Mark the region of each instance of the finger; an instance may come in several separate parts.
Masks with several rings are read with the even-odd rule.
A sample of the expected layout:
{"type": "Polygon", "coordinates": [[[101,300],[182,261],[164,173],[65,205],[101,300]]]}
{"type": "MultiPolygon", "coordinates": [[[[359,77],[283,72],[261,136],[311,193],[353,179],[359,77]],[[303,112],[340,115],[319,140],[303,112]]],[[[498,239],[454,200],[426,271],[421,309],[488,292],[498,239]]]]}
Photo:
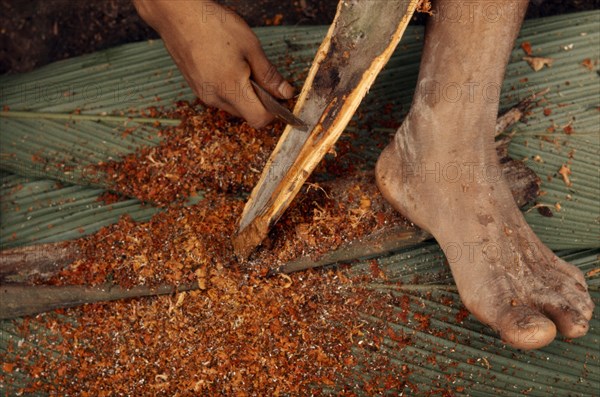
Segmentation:
{"type": "Polygon", "coordinates": [[[253,79],[262,87],[272,95],[278,98],[287,99],[291,98],[295,95],[295,90],[283,77],[277,70],[275,66],[268,60],[262,48],[259,47],[248,54],[247,59],[251,69],[253,79]]]}
{"type": "Polygon", "coordinates": [[[251,126],[255,128],[262,128],[274,119],[273,115],[267,111],[260,100],[256,95],[254,90],[249,80],[247,78],[241,85],[243,94],[235,97],[229,102],[251,126]]]}

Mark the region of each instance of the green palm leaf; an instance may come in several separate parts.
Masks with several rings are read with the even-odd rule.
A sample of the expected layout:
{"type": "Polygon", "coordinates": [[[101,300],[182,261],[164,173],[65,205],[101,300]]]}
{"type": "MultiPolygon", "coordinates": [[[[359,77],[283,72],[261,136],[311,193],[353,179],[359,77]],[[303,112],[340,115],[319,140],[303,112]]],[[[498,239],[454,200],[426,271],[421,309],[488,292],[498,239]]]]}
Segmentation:
{"type": "MultiPolygon", "coordinates": [[[[64,240],[91,233],[126,213],[141,221],[158,211],[132,199],[104,206],[96,200],[106,186],[101,177],[88,175],[85,168],[97,162],[118,159],[142,146],[159,144],[155,120],[143,111],[152,106],[170,108],[177,100],[194,98],[160,41],[132,44],[56,63],[24,75],[0,77],[0,105],[10,107],[10,112],[0,112],[1,248],[64,240]],[[133,132],[124,136],[124,130],[136,126],[133,132]]],[[[554,216],[542,216],[535,207],[525,215],[536,232],[552,249],[570,249],[559,254],[587,273],[598,268],[599,204],[599,92],[597,66],[591,71],[580,65],[586,59],[600,59],[600,33],[597,28],[600,11],[526,21],[513,53],[502,92],[501,107],[506,108],[539,89],[550,87],[545,103],[533,111],[526,123],[519,124],[509,151],[514,158],[527,158],[530,166],[540,175],[545,193],[538,201],[542,208],[549,207],[554,216]],[[534,73],[522,59],[519,43],[529,40],[536,55],[554,58],[553,66],[534,73]],[[557,172],[565,164],[570,167],[572,184],[568,187],[557,172]],[[544,108],[551,108],[551,115],[544,115],[544,108]]],[[[412,322],[403,322],[374,313],[361,314],[368,324],[384,326],[410,337],[411,345],[400,348],[395,340],[385,339],[377,351],[356,347],[356,355],[373,361],[383,358],[397,369],[405,365],[412,371],[409,380],[422,392],[448,388],[474,395],[592,395],[600,389],[599,312],[597,308],[587,336],[570,342],[560,340],[537,352],[521,353],[503,346],[492,331],[469,316],[459,321],[461,306],[439,246],[429,243],[377,258],[377,262],[388,278],[367,286],[390,299],[391,311],[403,311],[394,298],[408,296],[409,306],[406,316],[412,322]],[[420,330],[413,317],[416,313],[430,317],[430,328],[420,330]]],[[[381,106],[392,103],[397,120],[409,108],[418,70],[423,34],[422,27],[410,27],[392,59],[359,109],[363,119],[379,120],[381,106]]],[[[308,68],[326,27],[283,27],[256,29],[269,57],[289,76],[298,76],[308,68]],[[288,57],[295,61],[285,67],[288,57]]],[[[7,350],[8,341],[19,341],[18,320],[0,322],[0,354],[9,357],[19,352],[7,350]]],[[[353,129],[358,143],[367,145],[364,155],[371,164],[379,153],[367,128],[359,123],[353,129]]],[[[600,301],[598,276],[589,280],[597,306],[600,301]]],[[[370,263],[359,263],[349,271],[355,273],[369,270],[370,263]]],[[[16,383],[30,381],[19,373],[11,373],[16,383]]],[[[36,329],[30,331],[47,335],[52,330],[36,329]]],[[[393,132],[375,124],[375,129],[383,133],[393,132]]],[[[356,379],[378,374],[365,375],[357,368],[356,379]]],[[[163,126],[178,122],[159,118],[163,126]]]]}

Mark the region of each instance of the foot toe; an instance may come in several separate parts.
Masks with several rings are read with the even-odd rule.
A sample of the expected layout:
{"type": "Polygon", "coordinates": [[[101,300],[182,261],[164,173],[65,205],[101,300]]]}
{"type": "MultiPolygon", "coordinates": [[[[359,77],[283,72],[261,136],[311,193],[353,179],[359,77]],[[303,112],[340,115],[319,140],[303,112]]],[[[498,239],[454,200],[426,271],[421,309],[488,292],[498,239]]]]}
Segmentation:
{"type": "Polygon", "coordinates": [[[578,293],[569,293],[564,295],[569,304],[568,303],[568,307],[573,308],[576,312],[580,313],[583,318],[588,321],[592,318],[594,308],[594,304],[589,295],[590,294],[577,292],[578,293]]]}
{"type": "Polygon", "coordinates": [[[554,304],[548,303],[543,306],[544,313],[555,323],[558,330],[562,335],[568,338],[575,338],[583,336],[586,334],[589,328],[588,319],[584,314],[577,310],[564,304],[554,304]]]}
{"type": "Polygon", "coordinates": [[[587,292],[587,285],[584,274],[580,269],[558,257],[552,253],[554,261],[555,267],[563,273],[571,277],[587,292]]]}
{"type": "Polygon", "coordinates": [[[516,348],[527,350],[540,348],[547,345],[553,341],[556,335],[556,326],[552,321],[541,313],[528,306],[516,306],[507,310],[500,320],[499,325],[499,330],[502,340],[508,344],[516,348]]]}

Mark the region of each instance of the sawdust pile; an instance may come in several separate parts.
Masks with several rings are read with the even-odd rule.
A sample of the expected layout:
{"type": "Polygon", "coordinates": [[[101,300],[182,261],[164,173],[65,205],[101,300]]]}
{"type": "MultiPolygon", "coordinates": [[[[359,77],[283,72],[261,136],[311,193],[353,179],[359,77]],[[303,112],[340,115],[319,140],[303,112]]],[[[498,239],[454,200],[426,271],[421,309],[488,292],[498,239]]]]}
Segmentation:
{"type": "Polygon", "coordinates": [[[366,276],[353,281],[344,270],[309,271],[291,275],[268,276],[270,270],[294,258],[309,255],[315,258],[390,222],[397,216],[378,197],[370,175],[331,184],[309,183],[271,233],[263,249],[254,255],[250,263],[241,264],[234,258],[231,239],[244,203],[237,193],[250,189],[260,175],[251,168],[261,168],[276,139],[279,130],[252,130],[211,109],[201,117],[188,117],[159,147],[144,149],[121,162],[102,165],[118,176],[114,181],[120,192],[171,206],[145,223],[137,223],[126,217],[82,241],[80,259],[50,279],[35,282],[56,285],[102,285],[108,283],[124,286],[194,286],[195,290],[163,296],[84,306],[26,319],[20,328],[24,342],[19,347],[16,361],[4,363],[4,373],[21,372],[36,380],[28,387],[12,387],[9,379],[2,380],[14,394],[42,391],[57,395],[105,396],[110,395],[318,395],[325,385],[340,395],[354,395],[360,390],[376,393],[392,386],[402,388],[407,374],[388,372],[382,380],[375,375],[364,378],[369,373],[367,361],[360,363],[353,349],[373,348],[382,338],[377,336],[382,330],[367,327],[360,313],[381,313],[386,303],[362,287],[366,276]],[[203,199],[193,206],[182,206],[182,199],[201,189],[205,191],[203,199]],[[35,328],[47,330],[47,337],[40,339],[40,333],[29,334],[35,328]]]}

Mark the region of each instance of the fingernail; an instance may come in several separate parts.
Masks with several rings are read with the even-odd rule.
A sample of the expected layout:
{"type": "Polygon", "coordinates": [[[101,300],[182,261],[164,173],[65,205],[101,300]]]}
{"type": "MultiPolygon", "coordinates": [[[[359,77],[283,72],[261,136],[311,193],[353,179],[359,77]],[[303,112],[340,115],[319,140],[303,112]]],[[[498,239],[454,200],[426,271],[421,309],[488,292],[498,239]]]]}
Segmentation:
{"type": "Polygon", "coordinates": [[[283,98],[288,99],[292,98],[294,96],[295,90],[288,82],[284,80],[278,87],[278,91],[283,98]]]}

